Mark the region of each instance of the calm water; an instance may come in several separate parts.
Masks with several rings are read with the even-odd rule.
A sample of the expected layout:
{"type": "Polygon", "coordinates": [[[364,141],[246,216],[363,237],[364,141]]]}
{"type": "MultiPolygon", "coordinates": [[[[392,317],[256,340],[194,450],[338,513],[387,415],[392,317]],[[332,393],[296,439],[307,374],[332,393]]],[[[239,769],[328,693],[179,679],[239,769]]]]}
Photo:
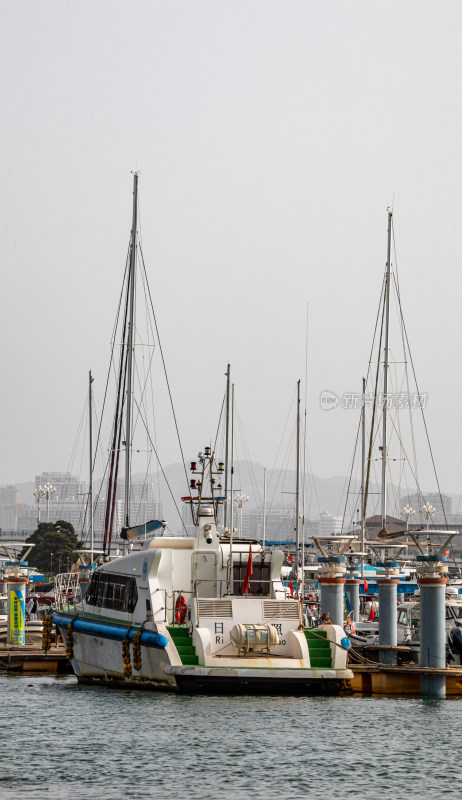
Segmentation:
{"type": "Polygon", "coordinates": [[[34,797],[62,800],[137,798],[167,798],[171,800],[242,800],[344,798],[375,800],[453,797],[462,795],[460,754],[462,699],[439,700],[364,698],[296,698],[194,697],[78,686],[73,677],[16,676],[0,674],[0,800],[34,797]]]}

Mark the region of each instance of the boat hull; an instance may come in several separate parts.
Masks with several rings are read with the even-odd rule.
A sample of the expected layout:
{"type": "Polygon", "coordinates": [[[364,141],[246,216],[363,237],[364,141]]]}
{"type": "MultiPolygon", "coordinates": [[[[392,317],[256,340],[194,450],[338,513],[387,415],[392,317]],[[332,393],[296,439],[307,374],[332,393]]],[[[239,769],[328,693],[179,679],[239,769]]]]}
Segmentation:
{"type": "Polygon", "coordinates": [[[317,670],[274,670],[256,669],[252,670],[240,669],[220,669],[177,667],[168,670],[175,676],[179,692],[203,694],[245,694],[298,696],[315,695],[337,695],[348,685],[347,683],[353,675],[350,670],[332,671],[328,674],[322,674],[317,670]]]}
{"type": "MultiPolygon", "coordinates": [[[[353,674],[350,670],[318,669],[283,669],[238,667],[207,667],[182,665],[173,642],[168,642],[166,647],[141,646],[141,665],[139,671],[133,667],[133,644],[130,645],[130,674],[124,674],[121,638],[113,639],[83,631],[73,630],[71,664],[79,683],[102,685],[115,688],[128,687],[139,689],[177,691],[183,693],[293,695],[334,695],[346,688],[353,674]]],[[[67,645],[68,629],[63,618],[57,623],[63,640],[67,645]]]]}

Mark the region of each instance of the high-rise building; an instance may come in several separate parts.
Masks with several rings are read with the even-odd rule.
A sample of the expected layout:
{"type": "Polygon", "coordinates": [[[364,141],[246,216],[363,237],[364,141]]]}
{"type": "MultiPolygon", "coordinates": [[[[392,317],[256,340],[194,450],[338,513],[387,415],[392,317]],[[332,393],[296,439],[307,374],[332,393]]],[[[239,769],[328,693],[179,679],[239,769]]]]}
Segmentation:
{"type": "Polygon", "coordinates": [[[35,489],[46,484],[51,484],[57,491],[50,497],[50,501],[57,502],[67,500],[73,500],[77,501],[86,491],[86,484],[82,482],[78,476],[74,476],[67,472],[44,472],[35,477],[35,489]]]}

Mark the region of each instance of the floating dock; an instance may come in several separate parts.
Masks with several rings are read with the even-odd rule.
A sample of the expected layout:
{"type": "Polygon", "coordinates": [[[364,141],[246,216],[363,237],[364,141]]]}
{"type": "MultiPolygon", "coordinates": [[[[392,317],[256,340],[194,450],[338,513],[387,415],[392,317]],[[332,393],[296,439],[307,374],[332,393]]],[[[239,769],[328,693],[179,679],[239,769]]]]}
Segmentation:
{"type": "Polygon", "coordinates": [[[66,656],[65,646],[53,646],[44,654],[40,644],[28,645],[20,645],[0,644],[0,669],[11,671],[34,672],[45,672],[49,673],[60,674],[72,672],[72,668],[70,663],[66,656]]]}

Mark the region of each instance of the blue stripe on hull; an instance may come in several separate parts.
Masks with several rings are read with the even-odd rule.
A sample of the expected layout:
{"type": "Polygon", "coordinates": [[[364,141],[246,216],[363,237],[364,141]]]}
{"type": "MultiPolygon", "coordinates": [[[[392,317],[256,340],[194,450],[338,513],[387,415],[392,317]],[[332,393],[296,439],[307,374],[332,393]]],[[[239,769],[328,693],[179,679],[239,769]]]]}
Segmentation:
{"type": "MultiPolygon", "coordinates": [[[[103,638],[118,641],[122,641],[127,638],[132,642],[136,629],[104,622],[97,622],[77,617],[71,617],[53,613],[52,618],[52,622],[61,627],[67,627],[70,622],[73,622],[73,630],[80,633],[99,636],[103,638]]],[[[140,641],[141,645],[161,649],[166,649],[169,640],[161,634],[143,630],[140,641]]]]}

